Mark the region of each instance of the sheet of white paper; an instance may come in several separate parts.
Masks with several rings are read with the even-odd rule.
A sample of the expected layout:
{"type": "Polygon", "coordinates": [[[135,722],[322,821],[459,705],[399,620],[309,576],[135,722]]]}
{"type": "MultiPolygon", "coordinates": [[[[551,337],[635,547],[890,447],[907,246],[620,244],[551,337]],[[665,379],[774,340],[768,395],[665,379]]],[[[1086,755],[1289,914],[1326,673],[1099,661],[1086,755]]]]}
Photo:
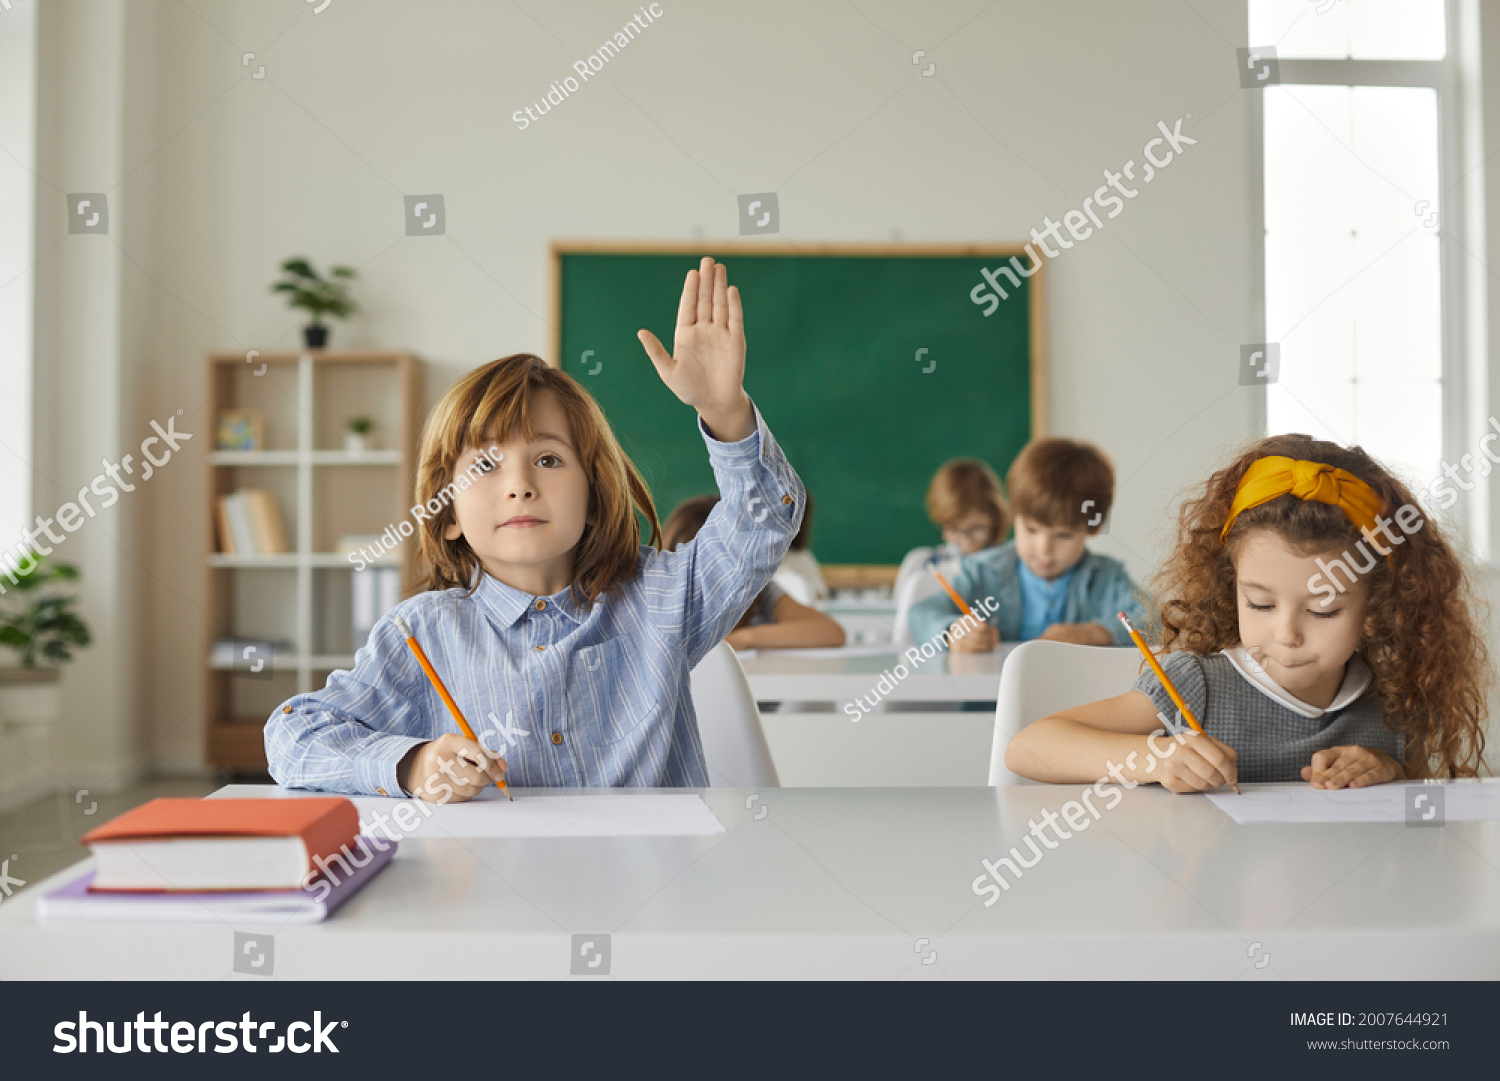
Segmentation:
{"type": "MultiPolygon", "coordinates": [[[[474,799],[463,803],[424,806],[421,801],[371,797],[353,797],[366,833],[371,833],[373,816],[382,811],[388,818],[400,803],[416,804],[417,825],[408,831],[395,821],[374,835],[385,836],[388,830],[402,836],[433,838],[664,836],[700,836],[727,832],[698,794],[671,794],[552,796],[521,795],[511,802],[493,787],[474,799]]],[[[402,815],[409,822],[412,814],[402,815]]]]}
{"type": "Polygon", "coordinates": [[[1224,789],[1206,794],[1210,800],[1239,824],[1349,823],[1406,823],[1410,800],[1413,814],[1434,821],[1500,820],[1500,783],[1469,783],[1425,785],[1399,782],[1356,789],[1314,789],[1308,785],[1241,784],[1242,796],[1224,789]]]}

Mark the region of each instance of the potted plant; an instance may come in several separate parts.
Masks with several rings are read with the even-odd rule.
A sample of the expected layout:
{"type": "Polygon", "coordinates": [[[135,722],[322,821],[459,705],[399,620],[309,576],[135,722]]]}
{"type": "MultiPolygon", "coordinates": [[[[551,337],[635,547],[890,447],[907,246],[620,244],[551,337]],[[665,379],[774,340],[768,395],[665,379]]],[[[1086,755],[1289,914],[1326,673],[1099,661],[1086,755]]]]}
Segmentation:
{"type": "Polygon", "coordinates": [[[346,419],[346,425],[347,431],[344,437],[344,447],[347,452],[358,453],[374,448],[374,441],[371,434],[375,426],[375,420],[368,416],[356,416],[346,419]]]}
{"type": "Polygon", "coordinates": [[[326,348],[328,329],[322,322],[324,315],[342,319],[359,310],[358,306],[347,294],[347,282],[357,276],[357,270],[346,266],[331,266],[328,278],[322,278],[305,257],[295,257],[281,263],[283,278],[271,285],[271,291],[290,293],[288,303],[291,308],[306,310],[311,316],[311,323],[302,329],[307,349],[326,348]]]}
{"type": "Polygon", "coordinates": [[[0,584],[7,584],[12,572],[17,580],[7,588],[7,598],[0,598],[0,645],[19,655],[20,667],[0,667],[0,718],[8,722],[50,722],[58,715],[58,665],[71,661],[73,648],[89,646],[91,637],[87,626],[73,609],[77,597],[47,589],[54,583],[75,581],[79,573],[74,566],[54,561],[28,550],[15,570],[0,577],[0,584]]]}

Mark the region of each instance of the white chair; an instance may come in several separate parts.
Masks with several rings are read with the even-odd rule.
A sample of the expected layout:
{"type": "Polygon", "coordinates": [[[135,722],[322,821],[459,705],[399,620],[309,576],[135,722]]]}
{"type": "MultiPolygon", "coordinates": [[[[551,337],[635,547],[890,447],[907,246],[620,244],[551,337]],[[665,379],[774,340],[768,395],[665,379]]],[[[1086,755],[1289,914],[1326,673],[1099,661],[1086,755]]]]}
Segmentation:
{"type": "Polygon", "coordinates": [[[1026,725],[1061,710],[1118,695],[1130,689],[1144,662],[1137,648],[1099,647],[1032,639],[1018,646],[1007,655],[1001,669],[989,775],[990,786],[1041,784],[1013,773],[1005,765],[1005,751],[1011,739],[1026,725]]]}
{"type": "Polygon", "coordinates": [[[760,714],[750,686],[734,649],[726,642],[720,641],[691,672],[691,691],[711,785],[740,788],[779,787],[779,780],[761,724],[760,714]]]}
{"type": "Polygon", "coordinates": [[[911,643],[913,639],[910,632],[909,621],[911,609],[921,600],[941,592],[941,586],[930,571],[908,575],[895,590],[895,610],[893,618],[893,643],[898,646],[911,643]]]}
{"type": "Polygon", "coordinates": [[[814,604],[814,591],[811,583],[797,571],[783,569],[774,573],[772,581],[786,594],[803,605],[810,606],[814,604]]]}
{"type": "Polygon", "coordinates": [[[908,579],[922,571],[928,561],[936,550],[932,545],[911,549],[901,562],[896,578],[893,584],[893,596],[898,595],[902,587],[908,579]]]}
{"type": "Polygon", "coordinates": [[[816,602],[829,600],[831,594],[820,565],[810,550],[789,550],[777,570],[776,581],[780,585],[782,575],[794,575],[802,579],[807,596],[806,599],[788,589],[799,602],[810,605],[816,602]]]}
{"type": "MultiPolygon", "coordinates": [[[[925,598],[942,591],[928,564],[936,553],[956,553],[956,549],[946,546],[942,549],[931,547],[921,547],[911,550],[902,561],[893,588],[893,598],[895,602],[893,644],[907,644],[913,641],[908,624],[911,607],[925,598]]],[[[939,568],[952,583],[960,557],[955,554],[939,563],[939,568]]]]}

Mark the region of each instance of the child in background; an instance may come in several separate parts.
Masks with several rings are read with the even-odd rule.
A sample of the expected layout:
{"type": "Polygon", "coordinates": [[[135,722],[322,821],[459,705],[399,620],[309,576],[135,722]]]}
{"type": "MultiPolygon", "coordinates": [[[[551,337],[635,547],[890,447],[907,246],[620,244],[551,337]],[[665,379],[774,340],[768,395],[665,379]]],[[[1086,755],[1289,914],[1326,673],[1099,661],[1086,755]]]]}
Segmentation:
{"type": "Polygon", "coordinates": [[[463,737],[391,618],[380,620],[350,671],[334,671],[323,690],[296,695],[273,713],[264,730],[270,774],[284,786],[396,797],[414,793],[432,802],[472,798],[492,780],[543,787],[706,786],[709,780],[689,686],[690,671],[724,636],[778,567],[802,519],[803,487],[743,389],[745,346],[740,298],[721,266],[708,257],[685,277],[671,356],[648,330],[637,334],[665,386],[695,411],[723,499],[685,550],[669,554],[641,544],[638,510],[650,524],[653,545],[660,532],[649,492],[594,401],[571,377],[526,353],[496,360],[464,376],[446,392],[425,426],[416,480],[422,555],[429,568],[421,593],[396,606],[480,739],[463,737]]]}
{"type": "Polygon", "coordinates": [[[950,646],[956,652],[983,652],[995,649],[1000,642],[1041,638],[1078,644],[1128,646],[1132,643],[1116,615],[1122,610],[1139,622],[1144,609],[1129,575],[1117,560],[1088,551],[1084,543],[1097,529],[1112,506],[1114,479],[1111,461],[1095,445],[1051,437],[1030,442],[1012,463],[1006,481],[1016,525],[1015,540],[965,557],[950,584],[972,607],[993,595],[996,607],[989,621],[973,629],[959,622],[960,611],[944,591],[913,605],[909,622],[912,640],[950,646]]]}
{"type": "Polygon", "coordinates": [[[979,458],[954,458],[939,469],[930,483],[926,498],[926,508],[929,518],[941,532],[944,543],[932,551],[926,559],[935,563],[956,562],[963,557],[999,544],[1009,531],[1010,523],[1000,481],[992,469],[979,458]]]}
{"type": "Polygon", "coordinates": [[[810,491],[805,495],[806,503],[802,524],[777,572],[777,578],[783,579],[787,576],[794,576],[806,585],[808,602],[829,600],[830,592],[820,566],[809,547],[811,527],[815,510],[815,500],[810,491]]]}
{"type": "MultiPolygon", "coordinates": [[[[725,638],[734,649],[767,648],[835,647],[844,645],[845,633],[841,625],[824,613],[802,604],[771,582],[764,587],[725,638]]],[[[720,499],[720,495],[704,495],[683,501],[670,514],[664,528],[663,551],[674,551],[683,545],[690,545],[720,499]]]]}
{"type": "Polygon", "coordinates": [[[987,464],[976,458],[955,458],[941,467],[930,482],[925,503],[929,518],[941,531],[945,543],[936,547],[923,546],[909,551],[898,569],[892,592],[896,607],[894,640],[899,644],[905,643],[911,608],[922,598],[932,595],[939,588],[931,573],[936,570],[950,580],[957,574],[961,558],[1002,542],[1011,525],[999,479],[987,464]]]}
{"type": "Polygon", "coordinates": [[[1163,668],[1205,730],[1152,743],[1174,706],[1153,673],[1146,671],[1127,693],[1038,720],[1012,739],[1005,756],[1009,769],[1038,781],[1088,783],[1123,768],[1115,780],[1159,783],[1174,792],[1201,791],[1232,782],[1309,782],[1316,788],[1360,787],[1406,779],[1474,776],[1483,765],[1488,659],[1470,611],[1465,568],[1435,522],[1423,513],[1406,487],[1363,451],[1294,434],[1262,439],[1209,479],[1204,493],[1181,507],[1176,549],[1156,580],[1163,603],[1163,668]]]}

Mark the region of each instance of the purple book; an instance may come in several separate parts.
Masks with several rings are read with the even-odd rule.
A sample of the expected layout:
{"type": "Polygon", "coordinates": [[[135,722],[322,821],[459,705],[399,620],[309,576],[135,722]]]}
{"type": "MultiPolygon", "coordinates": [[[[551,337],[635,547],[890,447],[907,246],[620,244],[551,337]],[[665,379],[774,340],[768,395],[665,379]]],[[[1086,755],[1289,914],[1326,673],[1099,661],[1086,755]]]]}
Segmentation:
{"type": "Polygon", "coordinates": [[[382,839],[383,851],[362,835],[355,852],[369,852],[371,859],[345,876],[341,864],[333,863],[305,889],[248,891],[180,892],[88,892],[95,873],[91,870],[37,900],[37,918],[42,922],[75,920],[176,922],[271,921],[287,924],[321,922],[375,876],[392,859],[397,842],[382,839]]]}

